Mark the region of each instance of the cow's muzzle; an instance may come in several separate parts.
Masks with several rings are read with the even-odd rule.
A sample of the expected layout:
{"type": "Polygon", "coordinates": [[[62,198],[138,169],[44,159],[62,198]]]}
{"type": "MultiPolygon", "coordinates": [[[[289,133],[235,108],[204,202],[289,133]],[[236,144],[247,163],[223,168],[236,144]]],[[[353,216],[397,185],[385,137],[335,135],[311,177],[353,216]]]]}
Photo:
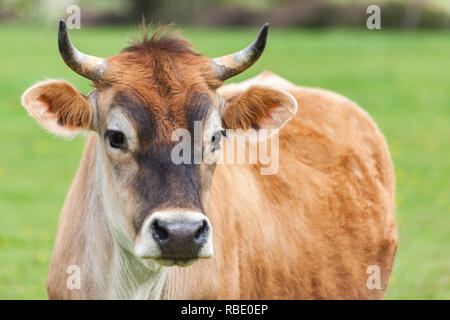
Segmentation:
{"type": "Polygon", "coordinates": [[[155,260],[162,265],[175,265],[184,266],[192,264],[199,258],[207,258],[211,257],[213,253],[212,236],[212,231],[210,223],[207,217],[203,213],[192,211],[159,211],[152,214],[144,223],[136,239],[135,250],[136,255],[140,258],[146,259],[150,258],[155,260]]]}

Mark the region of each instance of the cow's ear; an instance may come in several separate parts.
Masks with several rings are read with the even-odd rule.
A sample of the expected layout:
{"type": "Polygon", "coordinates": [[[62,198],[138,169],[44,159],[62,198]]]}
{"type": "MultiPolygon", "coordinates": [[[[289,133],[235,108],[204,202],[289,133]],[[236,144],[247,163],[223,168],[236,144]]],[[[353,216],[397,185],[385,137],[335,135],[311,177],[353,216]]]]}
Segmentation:
{"type": "Polygon", "coordinates": [[[265,129],[272,131],[271,129],[280,129],[296,114],[298,106],[294,97],[289,93],[285,91],[261,86],[251,86],[243,92],[238,95],[227,100],[222,116],[223,122],[227,129],[265,129]]]}
{"type": "Polygon", "coordinates": [[[73,86],[66,81],[54,80],[49,80],[37,84],[27,89],[22,97],[22,104],[31,116],[32,116],[47,130],[57,135],[66,136],[72,136],[80,132],[89,128],[92,116],[92,112],[87,97],[82,94],[73,86]]]}

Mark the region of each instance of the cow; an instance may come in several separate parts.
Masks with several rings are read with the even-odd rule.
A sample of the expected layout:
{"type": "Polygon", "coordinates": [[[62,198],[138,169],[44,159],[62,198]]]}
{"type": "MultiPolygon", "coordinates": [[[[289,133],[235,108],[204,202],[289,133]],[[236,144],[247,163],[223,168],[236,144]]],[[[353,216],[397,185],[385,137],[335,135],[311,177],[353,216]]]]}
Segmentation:
{"type": "MultiPolygon", "coordinates": [[[[195,52],[188,41],[162,27],[151,36],[135,42],[115,56],[104,58],[87,55],[76,49],[69,39],[64,21],[60,21],[58,36],[59,50],[63,60],[73,71],[92,81],[94,89],[86,96],[64,80],[49,80],[32,85],[22,96],[22,105],[41,126],[57,136],[72,137],[81,133],[90,133],[81,162],[69,191],[61,213],[47,279],[47,294],[50,299],[382,299],[388,284],[397,247],[394,170],[385,138],[369,115],[349,99],[327,90],[297,86],[273,73],[266,71],[246,81],[224,85],[224,81],[246,70],[256,62],[265,48],[269,25],[265,24],[252,44],[238,52],[212,59],[195,52]],[[276,132],[245,143],[259,144],[278,139],[279,165],[277,173],[262,175],[262,162],[241,164],[221,162],[223,149],[229,142],[228,129],[238,136],[249,130],[260,132],[270,130],[276,132]],[[201,123],[201,161],[174,163],[171,153],[177,144],[172,134],[180,128],[193,134],[195,123],[201,123]]],[[[192,144],[192,151],[198,151],[198,145],[192,144]]]]}

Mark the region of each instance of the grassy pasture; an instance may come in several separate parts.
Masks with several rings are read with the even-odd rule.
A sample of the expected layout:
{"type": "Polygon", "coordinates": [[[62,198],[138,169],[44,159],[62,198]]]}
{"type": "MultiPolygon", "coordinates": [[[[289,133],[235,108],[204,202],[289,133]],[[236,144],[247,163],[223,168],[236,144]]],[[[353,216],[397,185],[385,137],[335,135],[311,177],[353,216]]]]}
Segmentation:
{"type": "MultiPolygon", "coordinates": [[[[386,299],[450,299],[450,34],[446,32],[401,33],[392,31],[342,30],[307,31],[303,30],[271,30],[267,49],[260,61],[252,68],[234,80],[242,80],[255,75],[264,70],[271,70],[298,84],[334,90],[353,99],[371,114],[387,138],[396,168],[397,192],[397,218],[400,236],[399,249],[386,299]]],[[[20,97],[26,88],[38,81],[48,78],[68,79],[84,93],[91,91],[89,82],[70,71],[64,64],[58,54],[56,36],[56,23],[54,28],[0,24],[0,299],[46,299],[45,282],[60,210],[82,153],[85,137],[78,137],[71,141],[57,139],[39,127],[20,105],[20,97]]],[[[221,55],[243,47],[256,37],[256,30],[244,29],[202,29],[188,28],[183,34],[195,44],[196,50],[209,56],[221,55]]],[[[115,55],[126,43],[126,34],[134,28],[103,28],[85,27],[81,30],[71,30],[72,41],[82,50],[90,54],[101,56],[115,55]]]]}

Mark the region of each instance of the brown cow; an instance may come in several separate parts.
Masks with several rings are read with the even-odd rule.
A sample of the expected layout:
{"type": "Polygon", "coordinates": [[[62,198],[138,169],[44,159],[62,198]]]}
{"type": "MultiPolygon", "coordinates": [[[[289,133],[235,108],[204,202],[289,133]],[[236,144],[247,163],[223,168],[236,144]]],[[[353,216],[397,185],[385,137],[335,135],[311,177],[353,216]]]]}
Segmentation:
{"type": "MultiPolygon", "coordinates": [[[[178,299],[324,298],[361,299],[382,298],[388,284],[397,245],[393,167],[384,137],[368,114],[347,98],[328,91],[296,86],[269,71],[242,83],[222,86],[223,81],[247,69],[259,58],[265,46],[268,28],[266,24],[253,44],[238,53],[211,60],[192,51],[187,41],[159,32],[152,37],[123,50],[119,55],[104,59],[86,55],[75,49],[68,39],[65,24],[61,21],[59,33],[60,52],[66,64],[79,74],[93,81],[95,89],[86,96],[65,81],[51,80],[36,84],[23,94],[22,103],[27,110],[44,128],[58,135],[71,136],[79,132],[91,132],[80,167],[72,184],[61,215],[47,282],[48,297],[54,299],[178,299]],[[221,159],[220,150],[230,144],[231,139],[220,139],[224,129],[281,129],[279,133],[255,143],[279,140],[279,166],[277,174],[261,175],[262,164],[215,164],[221,159]],[[171,155],[174,147],[173,133],[181,128],[195,134],[195,122],[203,124],[200,136],[203,160],[198,163],[174,163],[171,155]]],[[[195,142],[191,151],[198,152],[195,142]]]]}

